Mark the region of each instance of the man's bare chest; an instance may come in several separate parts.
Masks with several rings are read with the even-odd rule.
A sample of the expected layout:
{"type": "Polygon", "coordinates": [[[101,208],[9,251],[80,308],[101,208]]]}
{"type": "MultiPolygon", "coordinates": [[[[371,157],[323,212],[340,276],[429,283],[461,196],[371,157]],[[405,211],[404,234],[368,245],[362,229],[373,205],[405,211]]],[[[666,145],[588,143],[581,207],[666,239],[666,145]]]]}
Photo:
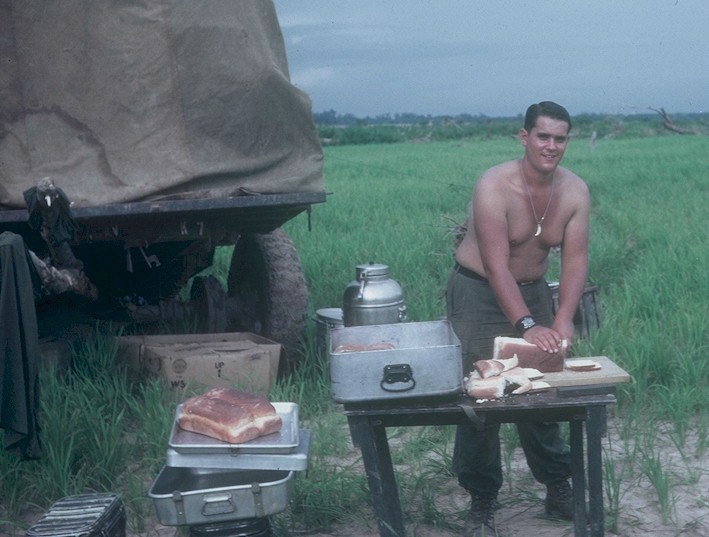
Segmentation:
{"type": "Polygon", "coordinates": [[[552,198],[545,212],[533,211],[529,200],[519,195],[508,204],[506,214],[509,244],[511,249],[524,247],[528,248],[531,244],[535,248],[547,249],[560,245],[563,239],[564,230],[570,216],[570,211],[565,210],[558,196],[552,198]]]}

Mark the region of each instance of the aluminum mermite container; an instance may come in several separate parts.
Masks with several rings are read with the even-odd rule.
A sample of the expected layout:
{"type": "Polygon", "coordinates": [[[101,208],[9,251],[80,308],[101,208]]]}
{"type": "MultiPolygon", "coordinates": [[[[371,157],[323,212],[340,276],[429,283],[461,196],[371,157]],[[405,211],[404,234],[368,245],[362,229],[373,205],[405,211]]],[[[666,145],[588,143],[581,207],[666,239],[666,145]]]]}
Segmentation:
{"type": "Polygon", "coordinates": [[[389,278],[389,266],[381,264],[370,263],[356,266],[356,279],[348,284],[343,294],[343,316],[344,326],[354,326],[388,324],[406,321],[406,309],[402,289],[396,281],[389,278]]]}
{"type": "Polygon", "coordinates": [[[153,500],[159,521],[165,526],[196,525],[261,518],[281,512],[287,508],[289,496],[293,486],[294,472],[277,470],[235,470],[192,468],[184,468],[165,466],[151,486],[148,495],[153,500]]]}
{"type": "Polygon", "coordinates": [[[461,394],[463,374],[460,342],[448,321],[429,321],[366,326],[344,327],[332,332],[330,356],[330,374],[333,399],[337,402],[348,403],[393,399],[428,398],[450,398],[461,394]]]}
{"type": "Polygon", "coordinates": [[[298,404],[289,402],[272,402],[282,424],[279,431],[239,444],[234,444],[181,429],[178,422],[184,408],[182,404],[177,406],[168,445],[166,464],[151,485],[148,495],[152,500],[160,523],[166,526],[190,526],[190,537],[272,537],[267,517],[286,510],[293,485],[295,472],[307,469],[311,435],[311,430],[299,428],[298,404]]]}

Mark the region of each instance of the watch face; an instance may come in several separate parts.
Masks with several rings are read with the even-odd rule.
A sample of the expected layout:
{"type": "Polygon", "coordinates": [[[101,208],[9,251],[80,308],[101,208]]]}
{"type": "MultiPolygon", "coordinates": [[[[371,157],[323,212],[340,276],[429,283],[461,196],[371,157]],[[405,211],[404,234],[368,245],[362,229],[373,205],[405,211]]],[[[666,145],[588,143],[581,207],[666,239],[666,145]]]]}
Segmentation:
{"type": "Polygon", "coordinates": [[[534,326],[535,322],[531,317],[527,317],[522,320],[522,325],[525,330],[530,328],[534,326]]]}

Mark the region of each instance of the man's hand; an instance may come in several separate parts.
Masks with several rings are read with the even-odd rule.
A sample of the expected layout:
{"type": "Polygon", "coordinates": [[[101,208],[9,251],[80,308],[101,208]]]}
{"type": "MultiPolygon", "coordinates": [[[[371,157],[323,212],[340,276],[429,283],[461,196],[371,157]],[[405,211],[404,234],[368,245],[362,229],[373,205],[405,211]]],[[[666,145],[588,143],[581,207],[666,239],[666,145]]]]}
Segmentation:
{"type": "Polygon", "coordinates": [[[564,320],[558,317],[557,317],[553,324],[553,328],[560,336],[562,340],[566,340],[571,347],[574,339],[575,327],[572,319],[564,320]]]}
{"type": "Polygon", "coordinates": [[[549,353],[555,353],[562,350],[562,340],[565,339],[557,330],[539,325],[537,325],[524,332],[523,337],[527,342],[534,344],[539,348],[549,353]]]}

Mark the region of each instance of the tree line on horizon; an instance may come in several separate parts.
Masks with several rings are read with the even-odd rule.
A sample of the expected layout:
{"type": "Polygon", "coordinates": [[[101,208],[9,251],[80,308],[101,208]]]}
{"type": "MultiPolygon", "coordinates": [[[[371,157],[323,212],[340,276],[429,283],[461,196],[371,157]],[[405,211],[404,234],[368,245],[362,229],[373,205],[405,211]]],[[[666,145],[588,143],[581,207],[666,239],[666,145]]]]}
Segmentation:
{"type": "MultiPolygon", "coordinates": [[[[323,145],[349,145],[379,143],[393,143],[417,141],[438,141],[471,138],[483,138],[488,139],[501,136],[516,136],[524,117],[520,114],[515,117],[491,117],[480,114],[437,115],[408,113],[389,113],[372,116],[360,117],[347,113],[341,114],[332,109],[312,114],[323,145]]],[[[572,117],[574,137],[599,139],[612,138],[642,137],[685,134],[709,135],[709,113],[686,113],[669,115],[661,109],[664,115],[652,108],[646,113],[628,115],[598,114],[580,114],[572,117]],[[668,128],[668,120],[674,129],[668,128]]]]}

